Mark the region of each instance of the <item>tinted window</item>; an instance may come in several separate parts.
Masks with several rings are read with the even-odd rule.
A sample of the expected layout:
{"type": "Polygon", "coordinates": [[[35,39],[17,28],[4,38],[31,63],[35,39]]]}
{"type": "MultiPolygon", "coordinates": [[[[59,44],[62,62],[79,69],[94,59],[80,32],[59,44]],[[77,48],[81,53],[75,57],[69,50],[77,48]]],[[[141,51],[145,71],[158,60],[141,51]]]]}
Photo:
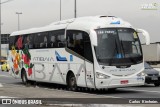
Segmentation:
{"type": "Polygon", "coordinates": [[[9,49],[12,49],[12,46],[14,46],[16,50],[21,46],[17,44],[19,44],[18,40],[20,36],[12,36],[8,39],[10,39],[9,42],[10,40],[9,45],[9,49]]]}
{"type": "Polygon", "coordinates": [[[88,60],[91,61],[93,61],[92,51],[91,46],[90,39],[88,34],[82,31],[68,30],[67,33],[67,47],[81,56],[82,56],[88,60]]]}
{"type": "Polygon", "coordinates": [[[9,48],[11,51],[13,45],[14,46],[15,46],[15,42],[14,44],[15,40],[15,36],[10,36],[9,41],[9,48]]]}
{"type": "Polygon", "coordinates": [[[79,31],[67,31],[67,47],[77,53],[82,56],[84,56],[84,51],[83,36],[83,32],[79,31]]]}
{"type": "Polygon", "coordinates": [[[29,35],[24,35],[23,38],[23,48],[26,47],[30,49],[35,48],[33,47],[34,43],[34,34],[27,34],[29,35]]]}
{"type": "Polygon", "coordinates": [[[65,47],[65,37],[64,39],[65,30],[57,30],[55,31],[43,32],[31,34],[27,34],[22,36],[14,36],[10,37],[10,48],[11,50],[11,46],[15,46],[16,48],[17,49],[18,49],[19,43],[17,42],[20,37],[22,41],[22,48],[25,48],[26,47],[30,49],[48,48],[60,48],[65,47]]]}
{"type": "Polygon", "coordinates": [[[148,63],[144,62],[144,65],[145,69],[152,69],[152,68],[148,63]]]}
{"type": "Polygon", "coordinates": [[[30,41],[29,42],[29,48],[32,49],[34,48],[34,40],[35,34],[30,34],[29,37],[30,41]]]}
{"type": "Polygon", "coordinates": [[[48,39],[48,32],[42,32],[40,33],[36,33],[34,39],[34,48],[46,48],[49,46],[47,45],[48,39]]]}
{"type": "Polygon", "coordinates": [[[58,31],[53,31],[49,32],[49,36],[48,47],[51,48],[60,48],[65,47],[65,39],[64,38],[65,30],[56,30],[58,31]]]}
{"type": "Polygon", "coordinates": [[[93,57],[91,45],[90,39],[88,34],[87,33],[83,33],[84,41],[84,57],[88,60],[92,62],[93,62],[93,57]]]}
{"type": "Polygon", "coordinates": [[[96,30],[97,34],[98,42],[98,46],[95,46],[95,50],[97,59],[100,64],[106,65],[119,66],[123,66],[141,63],[143,58],[141,48],[140,42],[137,34],[135,30],[130,28],[101,28],[103,29],[98,29],[96,30]]]}

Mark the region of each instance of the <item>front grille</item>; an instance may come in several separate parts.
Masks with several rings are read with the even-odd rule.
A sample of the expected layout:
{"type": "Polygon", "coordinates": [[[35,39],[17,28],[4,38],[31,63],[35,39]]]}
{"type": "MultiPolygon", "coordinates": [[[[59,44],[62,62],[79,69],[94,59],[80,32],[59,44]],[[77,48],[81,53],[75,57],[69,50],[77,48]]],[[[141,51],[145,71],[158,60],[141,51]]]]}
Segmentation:
{"type": "Polygon", "coordinates": [[[119,76],[123,77],[121,76],[125,77],[123,76],[129,76],[135,74],[134,73],[130,74],[124,75],[120,75],[112,74],[112,75],[117,76],[121,77],[119,76]]]}
{"type": "Polygon", "coordinates": [[[148,76],[158,76],[158,74],[148,74],[148,76]]]}

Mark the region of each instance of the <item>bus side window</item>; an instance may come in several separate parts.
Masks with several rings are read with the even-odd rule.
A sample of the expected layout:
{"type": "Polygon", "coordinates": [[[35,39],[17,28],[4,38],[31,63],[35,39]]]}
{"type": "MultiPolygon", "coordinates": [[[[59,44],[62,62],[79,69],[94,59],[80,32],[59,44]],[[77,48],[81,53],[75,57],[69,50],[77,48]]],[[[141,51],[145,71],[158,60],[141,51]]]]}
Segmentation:
{"type": "Polygon", "coordinates": [[[91,43],[88,33],[87,33],[83,31],[72,30],[68,30],[67,33],[67,47],[73,51],[84,57],[86,59],[92,62],[93,62],[93,57],[91,43]]]}
{"type": "Polygon", "coordinates": [[[40,43],[40,47],[43,48],[47,48],[47,36],[43,36],[45,37],[41,36],[43,37],[43,41],[40,43]]]}
{"type": "Polygon", "coordinates": [[[29,49],[33,48],[33,36],[30,34],[22,36],[24,37],[23,42],[23,48],[28,48],[29,49]]]}
{"type": "Polygon", "coordinates": [[[60,40],[58,39],[58,35],[56,35],[55,38],[54,47],[57,48],[59,47],[59,44],[60,40]]]}
{"type": "Polygon", "coordinates": [[[64,36],[65,30],[64,29],[62,30],[57,31],[57,42],[58,48],[66,47],[65,46],[65,41],[64,36]]]}
{"type": "Polygon", "coordinates": [[[17,43],[19,36],[20,35],[16,36],[15,35],[14,43],[15,49],[18,50],[18,46],[17,43]]]}
{"type": "Polygon", "coordinates": [[[91,42],[88,34],[87,33],[83,33],[84,41],[84,48],[85,46],[84,51],[84,55],[85,59],[89,60],[89,61],[93,62],[93,56],[92,51],[91,42]]]}
{"type": "Polygon", "coordinates": [[[34,46],[36,49],[43,48],[47,48],[48,46],[48,32],[42,32],[40,33],[36,33],[34,39],[34,46]]]}
{"type": "Polygon", "coordinates": [[[34,42],[35,49],[36,49],[40,48],[40,44],[41,40],[39,40],[43,38],[41,38],[41,34],[40,33],[36,33],[35,35],[34,42]]]}
{"type": "Polygon", "coordinates": [[[84,52],[83,37],[83,32],[81,31],[76,31],[70,30],[72,31],[67,31],[67,47],[77,53],[82,56],[84,56],[84,52]]]}
{"type": "Polygon", "coordinates": [[[49,36],[48,47],[51,48],[61,48],[65,46],[65,42],[64,35],[65,30],[64,29],[62,30],[58,30],[50,32],[49,31],[49,36]]]}
{"type": "Polygon", "coordinates": [[[48,46],[47,42],[48,44],[48,32],[44,32],[40,34],[42,35],[41,36],[42,40],[40,44],[40,47],[43,48],[47,48],[48,46]]]}
{"type": "Polygon", "coordinates": [[[55,41],[55,36],[53,34],[50,38],[51,42],[50,40],[49,47],[51,48],[55,47],[55,43],[54,45],[55,41]]]}
{"type": "Polygon", "coordinates": [[[59,35],[58,38],[59,42],[58,40],[58,47],[60,48],[65,47],[65,42],[64,35],[59,35]]]}
{"type": "Polygon", "coordinates": [[[28,49],[33,49],[34,47],[34,34],[30,34],[32,35],[29,35],[29,41],[30,41],[28,45],[30,45],[28,47],[30,48],[28,49]]]}
{"type": "Polygon", "coordinates": [[[51,48],[58,48],[57,33],[56,35],[55,31],[51,32],[49,34],[49,39],[50,41],[48,43],[48,47],[51,48]]]}
{"type": "Polygon", "coordinates": [[[67,47],[73,50],[74,46],[75,48],[74,41],[74,37],[72,33],[68,32],[67,33],[67,47]]]}

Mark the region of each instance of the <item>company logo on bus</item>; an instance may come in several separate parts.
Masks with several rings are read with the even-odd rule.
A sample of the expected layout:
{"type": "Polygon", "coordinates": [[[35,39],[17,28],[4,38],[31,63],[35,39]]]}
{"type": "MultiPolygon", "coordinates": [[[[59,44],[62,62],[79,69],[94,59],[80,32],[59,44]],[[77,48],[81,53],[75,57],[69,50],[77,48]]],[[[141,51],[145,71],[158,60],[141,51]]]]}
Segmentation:
{"type": "Polygon", "coordinates": [[[120,21],[114,21],[116,22],[112,22],[109,24],[120,24],[120,21]]]}
{"type": "Polygon", "coordinates": [[[60,56],[60,55],[56,50],[55,53],[57,61],[67,61],[67,58],[63,56],[60,56]]]}
{"type": "Polygon", "coordinates": [[[70,55],[70,61],[73,61],[73,55],[70,55]]]}
{"type": "MultiPolygon", "coordinates": [[[[56,50],[55,53],[57,61],[67,61],[67,58],[63,56],[61,56],[56,50]]],[[[69,56],[70,61],[72,62],[73,60],[73,55],[71,53],[69,56]]]]}
{"type": "Polygon", "coordinates": [[[33,61],[46,61],[50,62],[54,61],[54,58],[52,57],[35,57],[34,56],[33,61]]]}
{"type": "Polygon", "coordinates": [[[126,71],[127,73],[127,71],[131,72],[132,70],[132,72],[137,70],[135,69],[126,69],[120,68],[122,69],[113,69],[109,71],[112,72],[116,72],[123,71],[121,72],[126,71]]]}

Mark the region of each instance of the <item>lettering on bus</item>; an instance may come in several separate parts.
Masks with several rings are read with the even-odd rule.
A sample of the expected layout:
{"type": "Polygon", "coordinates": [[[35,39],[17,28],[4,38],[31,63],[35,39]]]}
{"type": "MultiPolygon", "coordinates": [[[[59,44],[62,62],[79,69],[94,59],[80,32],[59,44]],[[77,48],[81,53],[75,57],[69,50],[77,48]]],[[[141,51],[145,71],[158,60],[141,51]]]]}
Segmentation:
{"type": "Polygon", "coordinates": [[[52,57],[33,57],[33,61],[46,61],[50,62],[54,61],[54,58],[52,57]]]}
{"type": "Polygon", "coordinates": [[[34,63],[35,66],[33,67],[34,73],[34,78],[38,80],[44,80],[46,78],[45,71],[44,73],[45,68],[44,64],[38,63],[34,63]],[[36,73],[41,74],[43,75],[41,77],[36,75],[36,73]],[[37,68],[38,68],[38,69],[37,70],[37,68]]]}
{"type": "Polygon", "coordinates": [[[112,69],[114,70],[110,70],[110,72],[116,72],[123,71],[121,72],[126,71],[136,71],[136,69],[112,69]]]}
{"type": "MultiPolygon", "coordinates": [[[[33,77],[33,75],[30,77],[34,79],[37,80],[45,80],[46,78],[46,71],[45,73],[46,69],[45,71],[46,66],[45,68],[44,64],[40,63],[34,63],[33,72],[34,70],[34,78],[33,77]]],[[[51,71],[49,79],[48,81],[50,82],[54,80],[51,79],[53,79],[53,75],[54,75],[56,68],[58,70],[59,74],[62,74],[62,72],[59,67],[58,64],[55,64],[52,70],[51,69],[52,73],[51,71]]],[[[65,81],[65,77],[64,79],[63,75],[60,75],[63,81],[64,83],[65,81]]]]}
{"type": "MultiPolygon", "coordinates": [[[[32,74],[31,78],[38,80],[45,80],[46,79],[47,75],[46,76],[47,73],[45,68],[47,68],[43,65],[45,64],[39,63],[32,63],[34,64],[33,71],[34,73],[34,77],[32,74]]],[[[47,81],[52,82],[54,78],[55,71],[57,70],[58,74],[61,74],[59,75],[64,83],[66,83],[66,79],[65,74],[66,76],[67,72],[64,73],[60,68],[60,66],[56,63],[55,62],[53,69],[50,69],[51,72],[49,73],[50,75],[48,79],[50,79],[45,81],[47,81]]],[[[77,75],[79,75],[79,76],[76,77],[77,80],[77,82],[79,77],[81,72],[83,72],[84,68],[84,66],[82,63],[78,69],[77,75]]],[[[88,81],[93,81],[93,77],[90,76],[88,79],[90,80],[88,81]]],[[[70,66],[69,62],[68,65],[69,66],[70,66]]]]}

